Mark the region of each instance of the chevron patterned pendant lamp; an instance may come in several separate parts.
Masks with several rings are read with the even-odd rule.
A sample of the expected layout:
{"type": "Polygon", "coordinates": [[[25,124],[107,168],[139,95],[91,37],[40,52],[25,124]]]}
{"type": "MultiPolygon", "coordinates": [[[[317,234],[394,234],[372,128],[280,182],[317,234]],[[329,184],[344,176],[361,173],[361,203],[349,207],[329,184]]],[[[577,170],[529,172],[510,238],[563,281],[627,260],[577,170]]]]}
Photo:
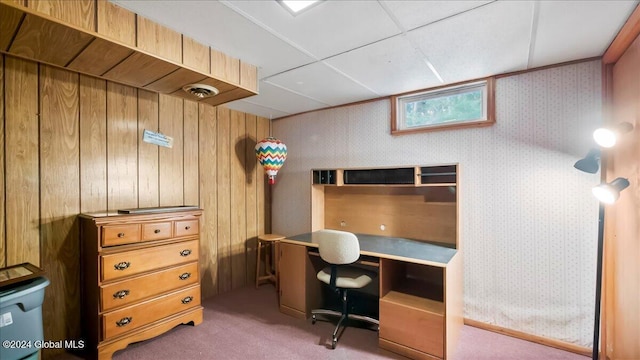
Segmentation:
{"type": "Polygon", "coordinates": [[[264,168],[269,178],[269,184],[271,185],[275,183],[275,177],[286,159],[287,153],[287,147],[283,142],[273,137],[267,137],[256,144],[255,149],[256,156],[260,163],[264,168]]]}

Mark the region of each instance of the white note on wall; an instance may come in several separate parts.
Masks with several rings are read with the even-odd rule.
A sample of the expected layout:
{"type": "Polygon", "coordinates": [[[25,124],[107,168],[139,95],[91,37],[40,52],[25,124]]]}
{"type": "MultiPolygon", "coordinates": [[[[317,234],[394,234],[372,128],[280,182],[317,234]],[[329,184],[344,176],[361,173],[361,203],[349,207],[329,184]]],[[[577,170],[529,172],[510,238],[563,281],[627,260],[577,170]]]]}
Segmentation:
{"type": "Polygon", "coordinates": [[[163,134],[155,132],[145,129],[143,133],[143,141],[149,143],[169,148],[172,148],[173,144],[173,138],[163,134]]]}

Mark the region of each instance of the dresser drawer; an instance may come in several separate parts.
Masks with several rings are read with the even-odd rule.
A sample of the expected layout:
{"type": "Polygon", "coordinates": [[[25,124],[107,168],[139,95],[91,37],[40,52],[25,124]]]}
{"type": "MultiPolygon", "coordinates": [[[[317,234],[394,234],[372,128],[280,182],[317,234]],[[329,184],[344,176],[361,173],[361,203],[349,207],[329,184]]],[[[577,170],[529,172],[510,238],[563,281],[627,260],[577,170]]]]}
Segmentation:
{"type": "Polygon", "coordinates": [[[100,257],[101,267],[101,280],[104,281],[112,280],[153,270],[198,260],[198,240],[192,240],[183,242],[123,252],[115,254],[104,255],[100,257]]]}
{"type": "Polygon", "coordinates": [[[195,286],[172,293],[119,310],[105,313],[102,318],[103,340],[106,340],[116,336],[130,331],[177,313],[200,305],[200,290],[199,286],[195,286]]]}
{"type": "Polygon", "coordinates": [[[198,283],[198,263],[195,262],[159,271],[154,273],[141,276],[100,287],[101,310],[105,311],[130,304],[134,302],[190,285],[198,283]]]}
{"type": "Polygon", "coordinates": [[[195,235],[199,234],[199,220],[195,219],[188,220],[178,221],[174,222],[175,226],[174,232],[176,237],[195,235]]]}
{"type": "Polygon", "coordinates": [[[139,242],[140,240],[140,224],[130,224],[128,225],[116,225],[106,226],[102,228],[101,245],[105,247],[139,242]]]}
{"type": "Polygon", "coordinates": [[[172,229],[171,222],[160,222],[156,223],[146,223],[142,225],[142,237],[143,241],[157,240],[170,238],[172,235],[172,229]]]}

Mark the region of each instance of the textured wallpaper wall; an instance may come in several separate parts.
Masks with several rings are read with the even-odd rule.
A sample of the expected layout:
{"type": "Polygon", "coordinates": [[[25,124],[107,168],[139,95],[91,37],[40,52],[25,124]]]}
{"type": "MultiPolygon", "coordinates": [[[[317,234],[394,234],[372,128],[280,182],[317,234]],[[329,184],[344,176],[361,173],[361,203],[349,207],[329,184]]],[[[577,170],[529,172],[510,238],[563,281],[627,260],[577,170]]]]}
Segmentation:
{"type": "Polygon", "coordinates": [[[273,231],[286,235],[308,232],[310,228],[310,170],[314,168],[332,168],[409,165],[426,165],[456,162],[460,164],[460,234],[464,263],[464,293],[465,317],[490,324],[585,346],[591,346],[593,329],[598,204],[591,194],[590,188],[599,182],[599,176],[582,173],[573,168],[573,163],[583,156],[593,144],[591,134],[602,122],[600,61],[591,61],[500,78],[496,85],[496,124],[490,127],[395,136],[390,135],[390,104],[385,100],[314,112],[274,121],[271,132],[287,144],[289,154],[273,188],[273,231]]]}

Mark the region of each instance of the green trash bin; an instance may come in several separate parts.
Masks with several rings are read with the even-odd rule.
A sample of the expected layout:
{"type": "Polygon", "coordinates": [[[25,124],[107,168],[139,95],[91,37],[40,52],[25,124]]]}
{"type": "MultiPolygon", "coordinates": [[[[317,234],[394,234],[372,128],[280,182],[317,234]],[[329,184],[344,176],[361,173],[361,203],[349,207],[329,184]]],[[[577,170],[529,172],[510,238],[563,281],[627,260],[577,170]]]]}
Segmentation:
{"type": "Polygon", "coordinates": [[[4,360],[33,359],[38,359],[39,345],[44,340],[42,318],[42,305],[44,297],[44,289],[50,282],[44,277],[35,277],[37,278],[0,288],[0,359],[4,360]]]}

